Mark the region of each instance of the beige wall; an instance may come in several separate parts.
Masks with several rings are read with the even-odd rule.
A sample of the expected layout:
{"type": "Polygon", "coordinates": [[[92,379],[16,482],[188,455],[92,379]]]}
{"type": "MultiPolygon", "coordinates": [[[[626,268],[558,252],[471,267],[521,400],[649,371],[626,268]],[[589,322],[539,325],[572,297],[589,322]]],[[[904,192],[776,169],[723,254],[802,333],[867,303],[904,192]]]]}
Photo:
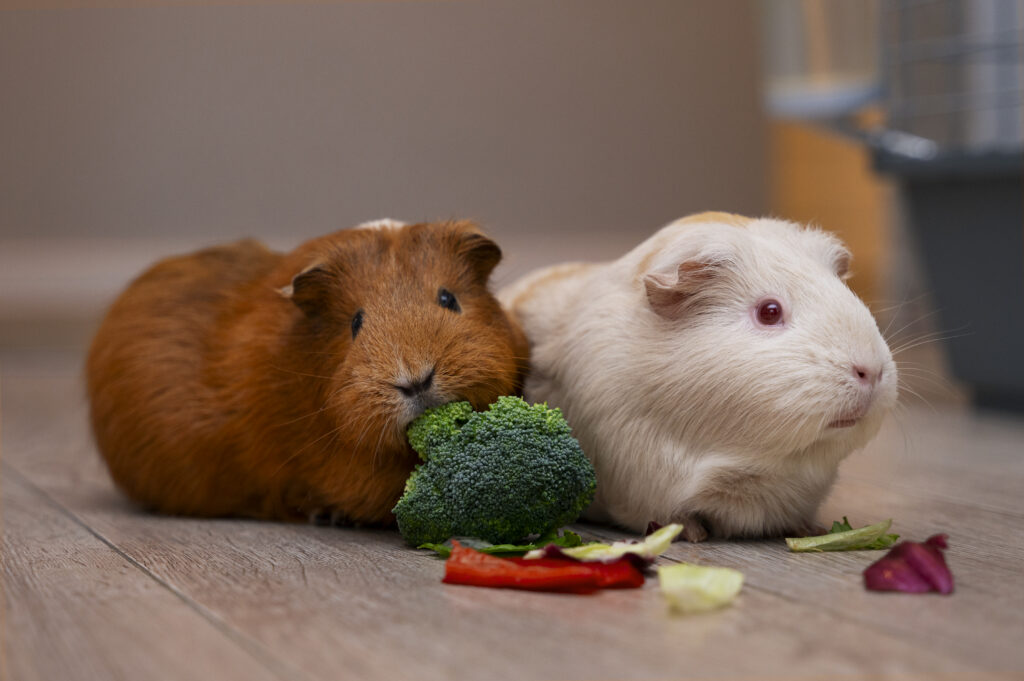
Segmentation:
{"type": "Polygon", "coordinates": [[[763,130],[757,86],[755,26],[747,3],[610,0],[479,1],[169,6],[73,10],[7,11],[0,13],[0,128],[4,140],[0,163],[0,237],[173,235],[212,240],[246,234],[307,236],[383,215],[405,218],[473,216],[499,230],[636,228],[641,234],[682,213],[710,208],[759,213],[765,208],[763,130]]]}
{"type": "Polygon", "coordinates": [[[105,306],[132,277],[157,257],[251,234],[285,250],[308,237],[382,216],[413,220],[459,216],[479,219],[502,246],[506,256],[494,279],[498,286],[539,265],[566,260],[614,258],[674,217],[708,208],[760,214],[766,209],[766,136],[758,90],[756,30],[752,3],[661,0],[491,0],[437,1],[204,3],[199,0],[13,0],[23,5],[44,2],[50,9],[0,12],[0,347],[80,343],[97,323],[105,306]]]}

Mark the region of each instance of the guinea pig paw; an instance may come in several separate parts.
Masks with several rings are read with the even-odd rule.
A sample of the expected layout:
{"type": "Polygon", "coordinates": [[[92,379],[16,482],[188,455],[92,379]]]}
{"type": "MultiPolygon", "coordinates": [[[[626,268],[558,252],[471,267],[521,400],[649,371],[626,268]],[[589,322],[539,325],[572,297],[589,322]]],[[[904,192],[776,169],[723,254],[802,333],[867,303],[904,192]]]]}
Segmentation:
{"type": "Polygon", "coordinates": [[[820,536],[826,534],[828,530],[813,519],[799,523],[791,529],[783,533],[785,537],[793,537],[797,538],[802,537],[820,536]]]}
{"type": "Polygon", "coordinates": [[[343,512],[339,510],[333,510],[330,515],[330,524],[336,527],[359,526],[352,522],[350,518],[343,512]]]}
{"type": "Polygon", "coordinates": [[[309,523],[319,526],[327,526],[332,524],[332,510],[325,508],[318,508],[309,513],[309,523]]]}
{"type": "Polygon", "coordinates": [[[708,538],[709,533],[703,522],[695,515],[685,515],[676,520],[683,525],[683,529],[679,537],[691,543],[702,542],[708,538]]]}
{"type": "Polygon", "coordinates": [[[322,507],[314,510],[309,514],[309,523],[320,526],[349,527],[358,527],[359,525],[351,520],[346,513],[340,510],[327,507],[322,507]]]}

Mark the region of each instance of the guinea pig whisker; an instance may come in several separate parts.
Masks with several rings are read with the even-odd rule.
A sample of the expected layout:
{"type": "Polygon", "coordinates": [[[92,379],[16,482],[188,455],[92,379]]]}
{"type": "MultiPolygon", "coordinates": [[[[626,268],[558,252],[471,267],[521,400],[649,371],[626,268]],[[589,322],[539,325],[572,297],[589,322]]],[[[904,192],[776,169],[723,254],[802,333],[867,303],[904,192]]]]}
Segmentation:
{"type": "Polygon", "coordinates": [[[954,387],[946,381],[941,380],[928,376],[911,374],[909,378],[913,379],[913,382],[918,385],[925,384],[933,389],[942,393],[948,397],[955,394],[954,387]]]}
{"type": "Polygon", "coordinates": [[[299,422],[322,413],[329,407],[325,404],[314,411],[290,420],[276,424],[271,428],[279,428],[299,422]]]}
{"type": "Polygon", "coordinates": [[[906,305],[917,302],[925,298],[929,294],[925,292],[917,295],[912,298],[905,298],[898,302],[891,300],[876,299],[869,301],[865,301],[865,304],[871,309],[872,313],[883,313],[895,309],[900,309],[906,305]],[[874,308],[879,304],[885,304],[888,306],[881,308],[874,308]]]}
{"type": "Polygon", "coordinates": [[[342,428],[335,428],[332,432],[330,439],[324,444],[324,449],[329,450],[334,447],[338,439],[342,432],[342,428]]]}
{"type": "Polygon", "coordinates": [[[270,476],[271,479],[275,478],[287,465],[312,446],[331,435],[339,431],[342,428],[339,426],[303,446],[286,458],[270,476]]]}
{"type": "Polygon", "coordinates": [[[293,350],[293,354],[298,354],[306,356],[328,356],[339,357],[339,353],[335,351],[311,350],[293,350]]]}
{"type": "Polygon", "coordinates": [[[302,372],[298,372],[274,365],[267,365],[271,368],[281,372],[299,376],[314,378],[324,380],[331,380],[332,377],[306,373],[302,372]]]}
{"type": "Polygon", "coordinates": [[[934,413],[938,413],[932,404],[924,397],[919,393],[906,385],[901,383],[898,387],[900,390],[913,396],[919,399],[923,403],[934,413]]]}
{"type": "Polygon", "coordinates": [[[899,376],[907,375],[916,379],[914,380],[927,380],[937,386],[952,390],[953,384],[945,374],[923,364],[905,361],[894,361],[899,376]]]}
{"type": "MultiPolygon", "coordinates": [[[[923,294],[911,299],[906,299],[902,302],[883,311],[895,309],[896,311],[891,316],[886,328],[886,332],[895,323],[901,320],[901,314],[905,305],[918,302],[928,294],[923,294]]],[[[933,316],[939,311],[933,308],[929,311],[922,314],[908,323],[904,328],[918,322],[933,316]]]]}
{"type": "Polygon", "coordinates": [[[904,447],[903,447],[904,454],[910,450],[910,443],[909,432],[906,421],[908,414],[905,405],[896,405],[892,411],[893,420],[898,427],[903,438],[904,447]]]}
{"type": "Polygon", "coordinates": [[[363,420],[364,425],[357,440],[355,444],[352,448],[350,452],[350,459],[359,448],[367,432],[369,432],[372,423],[369,418],[363,420]]]}
{"type": "Polygon", "coordinates": [[[893,359],[894,363],[898,369],[911,368],[916,367],[925,368],[931,365],[921,362],[915,362],[910,360],[902,359],[897,360],[893,359]]]}
{"type": "Polygon", "coordinates": [[[941,373],[932,369],[924,367],[902,366],[898,366],[897,371],[901,374],[912,376],[916,378],[929,379],[939,384],[950,385],[950,383],[945,376],[941,373]]]}
{"type": "Polygon", "coordinates": [[[899,366],[898,369],[900,376],[908,376],[916,380],[929,382],[931,385],[952,391],[952,384],[941,374],[931,369],[906,366],[899,366]]]}
{"type": "Polygon", "coordinates": [[[937,310],[920,317],[902,327],[895,332],[890,334],[883,334],[886,341],[890,346],[899,345],[929,337],[949,333],[956,333],[966,329],[971,325],[967,324],[957,328],[948,330],[936,330],[927,332],[901,339],[900,336],[905,330],[917,322],[932,316],[938,312],[937,310]]]}
{"type": "Polygon", "coordinates": [[[317,409],[303,416],[279,424],[274,428],[286,426],[322,413],[329,408],[331,399],[340,392],[350,386],[346,383],[329,393],[323,404],[317,409]]]}
{"type": "MultiPolygon", "coordinates": [[[[948,332],[939,330],[939,331],[924,332],[918,335],[902,339],[897,342],[895,336],[891,339],[889,339],[890,346],[900,347],[907,344],[934,337],[940,336],[948,332]]],[[[957,329],[952,332],[961,330],[962,329],[957,329]]]]}
{"type": "Polygon", "coordinates": [[[380,428],[379,431],[378,440],[374,450],[371,466],[371,474],[375,472],[376,470],[377,461],[386,428],[380,428]]]}
{"type": "Polygon", "coordinates": [[[917,317],[901,327],[890,335],[889,330],[898,319],[899,315],[907,301],[905,301],[896,306],[896,313],[889,317],[889,323],[882,332],[882,336],[888,342],[890,338],[894,338],[907,328],[924,321],[929,317],[937,314],[939,310],[935,309],[917,317]]]}
{"type": "Polygon", "coordinates": [[[497,393],[498,389],[503,387],[502,383],[496,380],[490,379],[479,379],[474,381],[467,383],[467,387],[470,385],[483,386],[491,389],[497,393]]]}
{"type": "Polygon", "coordinates": [[[935,332],[924,335],[916,339],[908,341],[891,351],[893,357],[898,354],[923,345],[975,335],[974,332],[964,333],[957,333],[967,328],[967,325],[948,332],[935,332]]]}

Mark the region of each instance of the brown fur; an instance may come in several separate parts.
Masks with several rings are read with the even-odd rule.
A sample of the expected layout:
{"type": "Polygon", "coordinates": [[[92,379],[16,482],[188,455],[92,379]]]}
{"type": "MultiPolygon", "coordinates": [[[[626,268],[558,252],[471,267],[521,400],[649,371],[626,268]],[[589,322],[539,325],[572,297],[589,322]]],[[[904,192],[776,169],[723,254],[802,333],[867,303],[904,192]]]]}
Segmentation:
{"type": "Polygon", "coordinates": [[[501,251],[470,223],[417,224],[397,229],[349,229],[312,240],[288,254],[275,253],[250,240],[161,261],[135,280],[113,305],[96,336],[86,366],[94,435],[115,482],[133,499],[156,511],[205,516],[233,515],[280,519],[303,519],[323,509],[358,523],[386,523],[416,460],[405,439],[404,428],[423,405],[412,406],[395,385],[435,367],[432,403],[464,399],[481,409],[500,395],[519,392],[528,349],[522,332],[506,316],[486,286],[501,251]],[[439,307],[437,297],[441,286],[456,294],[461,313],[439,307]],[[350,323],[357,310],[364,310],[364,324],[354,340],[350,323]]]}

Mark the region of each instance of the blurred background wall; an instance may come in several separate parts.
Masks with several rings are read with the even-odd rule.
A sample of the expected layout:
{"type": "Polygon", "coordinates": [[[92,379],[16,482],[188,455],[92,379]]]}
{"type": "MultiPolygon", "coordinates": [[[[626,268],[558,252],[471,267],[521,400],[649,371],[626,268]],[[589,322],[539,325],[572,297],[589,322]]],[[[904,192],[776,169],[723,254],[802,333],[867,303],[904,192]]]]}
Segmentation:
{"type": "Polygon", "coordinates": [[[766,124],[760,103],[757,24],[750,3],[594,0],[478,0],[194,5],[170,2],[76,8],[51,0],[52,7],[0,13],[0,132],[0,253],[3,320],[9,340],[55,316],[93,320],[126,279],[158,255],[251,235],[288,249],[306,238],[382,216],[411,220],[454,217],[477,218],[506,248],[504,280],[541,261],[612,258],[675,217],[707,208],[757,214],[767,211],[766,124]]]}
{"type": "Polygon", "coordinates": [[[869,303],[896,345],[952,335],[948,343],[923,343],[905,366],[922,377],[917,392],[949,397],[948,347],[959,376],[1024,402],[1024,362],[1015,348],[1024,343],[1024,204],[1021,151],[1024,140],[1024,0],[739,0],[730,3],[665,0],[217,0],[0,0],[0,349],[62,348],[80,353],[111,298],[156,257],[253,235],[283,250],[316,235],[383,216],[409,220],[467,217],[478,220],[502,245],[506,256],[494,279],[499,287],[532,268],[557,261],[613,259],[677,216],[705,210],[768,214],[821,226],[839,234],[855,254],[852,287],[869,303]],[[915,189],[951,200],[947,207],[921,212],[915,189]],[[982,212],[996,183],[1008,208],[982,212]],[[960,269],[964,261],[978,261],[978,275],[960,269]],[[984,284],[976,290],[958,285],[964,278],[984,284]]]}

